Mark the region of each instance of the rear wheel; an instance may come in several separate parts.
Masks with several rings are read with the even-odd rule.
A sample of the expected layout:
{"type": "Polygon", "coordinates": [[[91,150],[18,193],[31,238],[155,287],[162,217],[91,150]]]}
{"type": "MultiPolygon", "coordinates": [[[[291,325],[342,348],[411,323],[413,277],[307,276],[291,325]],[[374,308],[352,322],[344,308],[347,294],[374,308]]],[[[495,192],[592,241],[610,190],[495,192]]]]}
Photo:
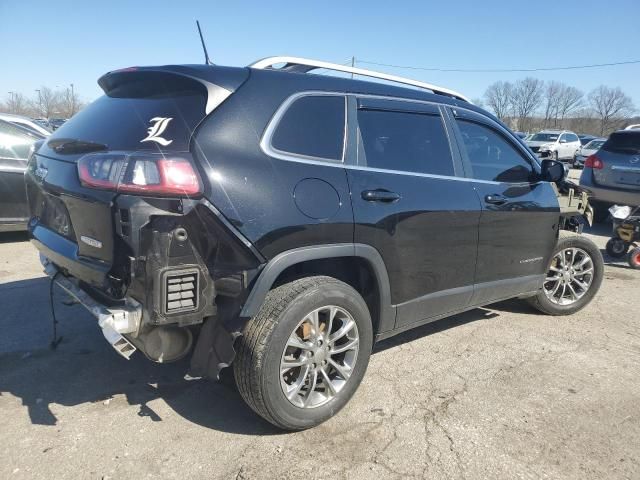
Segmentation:
{"type": "Polygon", "coordinates": [[[590,240],[583,236],[571,232],[561,231],[559,238],[548,268],[548,272],[541,289],[536,296],[529,299],[529,303],[542,312],[552,315],[569,315],[582,309],[591,301],[599,289],[603,278],[604,265],[601,253],[597,246],[590,240]]]}
{"type": "Polygon", "coordinates": [[[373,342],[371,319],[366,303],[352,287],[331,277],[317,276],[300,279],[280,286],[269,292],[259,313],[247,325],[239,342],[238,354],[234,366],[234,373],[239,390],[246,403],[257,413],[271,423],[284,430],[300,430],[316,426],[336,414],[353,395],[366,371],[373,342]]]}
{"type": "Polygon", "coordinates": [[[628,261],[629,265],[633,268],[636,269],[640,269],[640,247],[635,247],[629,252],[628,261]]]}
{"type": "Polygon", "coordinates": [[[621,258],[625,256],[630,248],[630,244],[618,237],[613,237],[607,242],[606,246],[606,250],[608,255],[614,258],[621,258]]]}

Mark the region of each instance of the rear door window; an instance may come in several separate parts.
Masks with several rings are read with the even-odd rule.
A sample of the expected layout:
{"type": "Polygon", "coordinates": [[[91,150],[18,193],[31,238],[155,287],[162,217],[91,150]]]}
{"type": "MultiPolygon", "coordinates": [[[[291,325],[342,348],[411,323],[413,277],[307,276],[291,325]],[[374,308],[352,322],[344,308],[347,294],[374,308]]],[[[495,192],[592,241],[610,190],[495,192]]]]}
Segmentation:
{"type": "Polygon", "coordinates": [[[345,128],[346,100],[344,96],[332,95],[308,95],[297,99],[290,105],[279,120],[271,140],[271,147],[279,152],[297,156],[323,159],[335,161],[341,161],[343,157],[345,128]]]}
{"type": "Polygon", "coordinates": [[[358,113],[359,136],[358,145],[358,164],[368,167],[407,172],[448,176],[454,176],[454,166],[448,138],[441,115],[413,112],[360,109],[358,113]]]}
{"type": "Polygon", "coordinates": [[[489,127],[476,122],[458,119],[457,124],[460,130],[466,152],[472,171],[472,177],[480,180],[511,183],[529,182],[532,178],[533,169],[531,163],[505,138],[501,134],[489,127]]]}

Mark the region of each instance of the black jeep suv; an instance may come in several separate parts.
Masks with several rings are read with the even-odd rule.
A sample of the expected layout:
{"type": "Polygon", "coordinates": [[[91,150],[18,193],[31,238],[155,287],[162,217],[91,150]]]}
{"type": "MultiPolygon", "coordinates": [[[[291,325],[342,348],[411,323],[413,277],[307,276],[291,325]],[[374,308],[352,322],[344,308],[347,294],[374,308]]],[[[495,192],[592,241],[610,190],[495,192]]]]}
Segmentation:
{"type": "Polygon", "coordinates": [[[30,208],[29,232],[48,274],[94,314],[107,340],[127,359],[137,348],[153,361],[168,362],[192,353],[188,378],[215,377],[231,363],[242,398],[261,416],[283,429],[305,429],[328,419],[344,406],[363,378],[374,342],[445,316],[512,297],[527,298],[538,310],[555,315],[575,313],[593,298],[602,280],[603,264],[598,248],[580,235],[560,231],[565,222],[553,183],[563,181],[564,166],[549,159],[541,163],[504,124],[454,91],[356,68],[354,73],[410,85],[414,88],[309,73],[319,67],[350,72],[349,68],[301,59],[274,57],[245,68],[193,65],[131,68],[110,72],[98,81],[106,94],[68,121],[31,154],[25,179],[30,208]]]}

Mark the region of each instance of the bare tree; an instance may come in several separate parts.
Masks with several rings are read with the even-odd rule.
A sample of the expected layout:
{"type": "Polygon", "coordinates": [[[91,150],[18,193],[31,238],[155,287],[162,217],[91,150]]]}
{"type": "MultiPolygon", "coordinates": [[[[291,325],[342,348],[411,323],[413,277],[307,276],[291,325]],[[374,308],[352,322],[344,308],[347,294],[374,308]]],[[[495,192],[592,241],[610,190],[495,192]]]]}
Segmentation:
{"type": "Polygon", "coordinates": [[[559,116],[562,124],[567,116],[581,107],[583,103],[584,93],[575,87],[563,85],[559,95],[558,104],[557,116],[559,116]]]}
{"type": "Polygon", "coordinates": [[[530,77],[517,81],[514,85],[511,96],[515,112],[518,119],[518,128],[525,132],[530,118],[541,105],[544,91],[544,83],[542,80],[530,77]]]}
{"type": "Polygon", "coordinates": [[[634,112],[634,106],[631,98],[624,93],[619,87],[613,88],[602,85],[591,91],[589,95],[589,102],[594,112],[600,123],[600,134],[603,135],[614,128],[634,112]]]}
{"type": "Polygon", "coordinates": [[[484,97],[487,105],[494,113],[498,118],[504,121],[510,113],[512,109],[512,100],[511,102],[513,86],[510,82],[498,81],[489,86],[485,92],[484,97]]]}
{"type": "Polygon", "coordinates": [[[7,111],[8,113],[20,115],[24,115],[28,113],[29,109],[29,103],[25,96],[18,92],[9,92],[9,95],[3,106],[3,110],[7,111]]]}
{"type": "Polygon", "coordinates": [[[83,106],[78,96],[73,87],[72,83],[69,88],[67,88],[61,93],[60,98],[59,106],[60,112],[64,118],[70,118],[82,108],[83,106]]]}
{"type": "Polygon", "coordinates": [[[40,115],[46,118],[53,117],[60,108],[60,104],[61,96],[60,92],[53,90],[46,86],[42,86],[39,90],[39,100],[40,115]]]}
{"type": "Polygon", "coordinates": [[[546,86],[544,93],[544,127],[547,127],[551,125],[553,119],[553,125],[557,126],[557,120],[561,93],[565,87],[562,83],[555,81],[550,81],[546,86]]]}

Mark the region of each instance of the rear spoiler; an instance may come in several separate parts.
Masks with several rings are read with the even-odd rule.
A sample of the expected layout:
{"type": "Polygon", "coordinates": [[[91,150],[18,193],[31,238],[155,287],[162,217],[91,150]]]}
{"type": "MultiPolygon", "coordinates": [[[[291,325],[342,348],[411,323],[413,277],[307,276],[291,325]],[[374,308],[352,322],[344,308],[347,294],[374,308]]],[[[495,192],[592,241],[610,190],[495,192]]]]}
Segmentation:
{"type": "Polygon", "coordinates": [[[171,65],[156,67],[131,67],[109,72],[98,79],[98,84],[108,96],[120,96],[121,89],[127,89],[127,96],[152,96],[154,83],[164,91],[171,88],[177,91],[188,90],[200,90],[206,94],[205,114],[209,114],[245,82],[249,75],[249,68],[224,67],[201,65],[171,65]]]}

